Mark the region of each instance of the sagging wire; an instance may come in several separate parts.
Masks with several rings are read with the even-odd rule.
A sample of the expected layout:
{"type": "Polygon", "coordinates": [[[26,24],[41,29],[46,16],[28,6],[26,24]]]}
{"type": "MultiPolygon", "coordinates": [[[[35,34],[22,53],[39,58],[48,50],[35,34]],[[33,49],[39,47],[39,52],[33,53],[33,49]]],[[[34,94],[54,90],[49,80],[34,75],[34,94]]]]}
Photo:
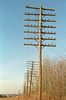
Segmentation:
{"type": "Polygon", "coordinates": [[[38,50],[40,48],[36,46],[35,46],[38,50]]]}
{"type": "Polygon", "coordinates": [[[27,2],[26,5],[27,3],[29,7],[31,4],[33,4],[34,1],[30,0],[33,1],[31,2],[28,0],[24,0],[27,2]],[[29,5],[28,3],[29,2],[29,5]]]}
{"type": "Polygon", "coordinates": [[[34,27],[38,30],[40,30],[36,27],[34,27]]]}
{"type": "Polygon", "coordinates": [[[38,36],[36,32],[35,34],[38,38],[39,36],[39,34],[38,36]]]}
{"type": "Polygon", "coordinates": [[[40,24],[36,21],[34,21],[38,24],[40,24]]]}

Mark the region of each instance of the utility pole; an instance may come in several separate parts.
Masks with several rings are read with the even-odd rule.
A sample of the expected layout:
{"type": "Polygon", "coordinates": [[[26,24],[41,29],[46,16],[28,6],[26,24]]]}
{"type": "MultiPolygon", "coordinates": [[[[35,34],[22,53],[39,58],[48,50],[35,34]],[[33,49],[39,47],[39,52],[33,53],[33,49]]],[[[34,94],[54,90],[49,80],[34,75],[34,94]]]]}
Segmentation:
{"type": "Polygon", "coordinates": [[[29,70],[27,70],[27,72],[25,74],[24,78],[25,82],[24,85],[25,93],[24,94],[28,95],[29,87],[29,73],[30,75],[29,70]]]}
{"type": "Polygon", "coordinates": [[[49,9],[41,7],[43,6],[37,7],[32,7],[26,6],[26,8],[34,9],[39,10],[39,13],[26,13],[25,11],[25,15],[32,15],[39,16],[39,19],[31,19],[27,18],[29,19],[24,19],[24,21],[29,21],[34,22],[32,21],[39,22],[39,25],[34,25],[30,24],[32,25],[27,24],[29,25],[24,25],[24,27],[33,27],[37,29],[38,27],[39,31],[24,31],[24,33],[29,33],[30,35],[30,33],[38,35],[38,37],[29,37],[31,38],[27,37],[23,39],[35,40],[39,42],[36,44],[31,44],[33,43],[27,44],[23,44],[26,45],[39,47],[39,98],[38,96],[39,100],[43,99],[42,98],[42,62],[41,58],[42,54],[42,47],[56,47],[55,43],[54,45],[52,44],[44,44],[42,43],[44,39],[45,40],[56,40],[56,38],[47,38],[43,37],[44,34],[49,35],[47,34],[54,35],[57,33],[53,32],[55,33],[51,32],[48,32],[44,31],[43,33],[43,29],[48,28],[55,28],[57,27],[50,25],[52,26],[47,25],[49,26],[45,25],[43,25],[43,22],[57,22],[54,20],[49,20],[48,18],[48,20],[41,18],[44,16],[55,16],[57,15],[50,13],[52,14],[47,13],[49,14],[43,13],[44,10],[51,11],[56,11],[53,9],[49,9]]]}
{"type": "Polygon", "coordinates": [[[24,82],[24,97],[26,93],[26,82],[24,82]]]}
{"type": "Polygon", "coordinates": [[[19,88],[18,95],[18,100],[19,100],[20,94],[20,90],[19,88]]]}
{"type": "Polygon", "coordinates": [[[27,76],[27,96],[28,94],[28,88],[29,76],[29,71],[28,69],[27,76]]]}
{"type": "Polygon", "coordinates": [[[42,57],[41,52],[41,43],[42,41],[41,40],[42,36],[41,38],[42,26],[42,6],[40,6],[40,16],[39,29],[39,100],[40,100],[40,99],[42,95],[42,72],[41,59],[41,55],[42,57]]]}
{"type": "Polygon", "coordinates": [[[31,72],[30,83],[30,93],[31,91],[32,80],[33,68],[33,64],[34,62],[32,60],[32,65],[31,72]]]}
{"type": "MultiPolygon", "coordinates": [[[[34,61],[27,61],[27,69],[30,69],[31,71],[30,71],[30,90],[29,90],[29,96],[31,92],[31,86],[32,86],[32,78],[35,77],[36,75],[34,75],[34,72],[36,72],[36,71],[34,71],[35,69],[34,67],[36,67],[35,65],[38,65],[38,64],[36,64],[37,62],[34,61]]],[[[28,70],[27,71],[28,71],[28,70]]]]}

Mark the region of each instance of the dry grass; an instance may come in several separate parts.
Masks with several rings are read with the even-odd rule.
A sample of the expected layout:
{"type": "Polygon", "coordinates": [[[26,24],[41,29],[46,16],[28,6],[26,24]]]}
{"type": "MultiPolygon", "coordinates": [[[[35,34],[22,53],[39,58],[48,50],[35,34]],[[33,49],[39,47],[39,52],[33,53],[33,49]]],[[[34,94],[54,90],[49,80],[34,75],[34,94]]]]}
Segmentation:
{"type": "Polygon", "coordinates": [[[10,97],[0,98],[0,100],[28,100],[23,97],[25,96],[20,96],[19,98],[17,97],[10,97]]]}
{"type": "MultiPolygon", "coordinates": [[[[36,96],[37,95],[34,96],[33,94],[31,97],[25,96],[20,96],[19,98],[17,97],[10,97],[0,98],[0,100],[38,100],[37,96],[38,97],[38,95],[36,96]]],[[[41,97],[43,97],[42,100],[56,100],[56,99],[54,99],[49,96],[45,94],[41,97]]],[[[64,99],[64,96],[61,100],[66,100],[66,96],[64,99]]],[[[58,99],[57,100],[60,100],[58,99]]]]}
{"type": "Polygon", "coordinates": [[[49,96],[53,98],[55,99],[53,100],[66,100],[65,97],[66,99],[66,59],[59,59],[58,61],[54,59],[53,60],[49,59],[44,59],[43,68],[43,73],[42,77],[43,75],[42,79],[43,77],[42,84],[43,87],[41,88],[43,89],[43,93],[46,93],[48,97],[49,96]]]}
{"type": "MultiPolygon", "coordinates": [[[[0,100],[36,100],[34,99],[35,97],[32,96],[31,97],[27,97],[27,96],[19,96],[19,97],[5,97],[5,98],[0,98],[0,100]]],[[[37,100],[37,99],[36,99],[37,100]]]]}
{"type": "Polygon", "coordinates": [[[34,97],[21,96],[19,98],[17,97],[10,97],[0,98],[0,100],[35,100],[34,97]]]}

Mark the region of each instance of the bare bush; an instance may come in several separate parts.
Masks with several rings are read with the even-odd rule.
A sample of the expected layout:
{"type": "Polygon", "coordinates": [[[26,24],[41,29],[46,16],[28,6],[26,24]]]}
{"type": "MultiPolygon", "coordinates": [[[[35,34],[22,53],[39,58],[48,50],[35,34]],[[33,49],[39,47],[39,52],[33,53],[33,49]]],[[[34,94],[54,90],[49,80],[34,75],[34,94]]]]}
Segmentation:
{"type": "Polygon", "coordinates": [[[42,69],[42,85],[43,93],[45,93],[50,97],[51,97],[55,100],[65,100],[66,94],[66,60],[64,59],[56,61],[58,60],[51,60],[46,58],[45,60],[44,58],[42,69]]]}

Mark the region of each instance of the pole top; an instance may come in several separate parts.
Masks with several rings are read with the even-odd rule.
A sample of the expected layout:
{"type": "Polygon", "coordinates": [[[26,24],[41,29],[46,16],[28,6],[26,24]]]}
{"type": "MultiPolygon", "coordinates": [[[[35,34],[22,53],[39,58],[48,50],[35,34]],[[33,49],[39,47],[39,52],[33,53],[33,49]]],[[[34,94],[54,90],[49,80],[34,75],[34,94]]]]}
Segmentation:
{"type": "Polygon", "coordinates": [[[39,7],[42,8],[42,6],[39,7]]]}

